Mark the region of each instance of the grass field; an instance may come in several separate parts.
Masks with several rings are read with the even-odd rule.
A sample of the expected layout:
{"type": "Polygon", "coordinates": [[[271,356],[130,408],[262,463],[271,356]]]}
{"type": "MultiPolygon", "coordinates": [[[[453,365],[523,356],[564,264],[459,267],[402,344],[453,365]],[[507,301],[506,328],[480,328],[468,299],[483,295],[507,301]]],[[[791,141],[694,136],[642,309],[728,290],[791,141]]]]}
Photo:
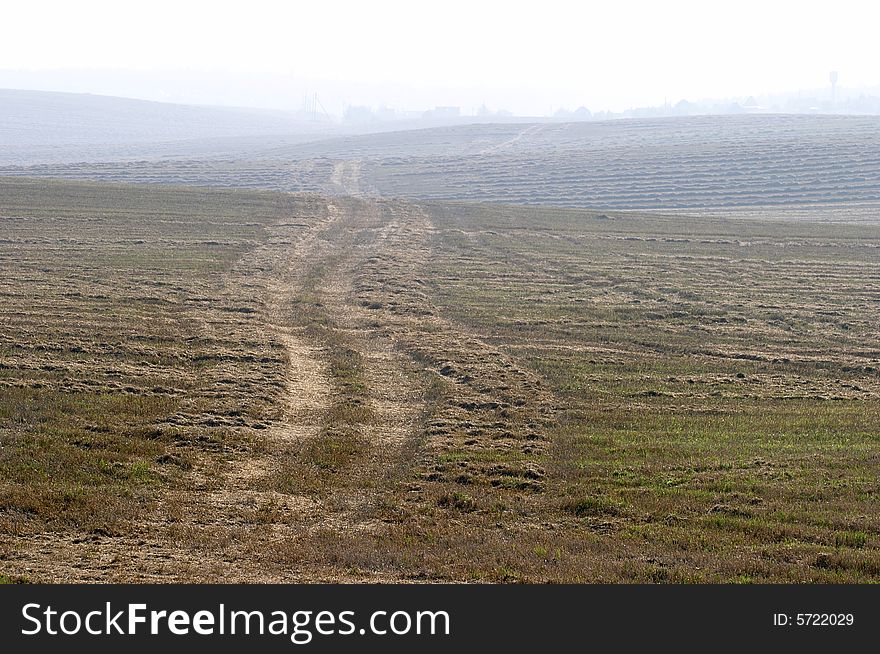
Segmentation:
{"type": "Polygon", "coordinates": [[[880,520],[876,511],[880,439],[880,225],[765,217],[723,218],[290,195],[262,192],[3,179],[0,190],[0,579],[11,581],[328,581],[864,582],[880,580],[880,520]]]}
{"type": "Polygon", "coordinates": [[[217,153],[207,149],[198,154],[194,143],[175,153],[172,146],[158,154],[138,157],[47,163],[41,160],[0,167],[0,175],[23,175],[147,183],[259,188],[287,191],[310,191],[334,195],[366,195],[424,200],[461,200],[625,210],[688,209],[800,205],[832,205],[880,202],[880,159],[877,155],[880,120],[875,116],[741,115],[570,123],[480,124],[330,138],[313,142],[270,145],[264,141],[227,142],[217,153]]]}
{"type": "MultiPolygon", "coordinates": [[[[876,579],[879,564],[876,502],[880,423],[880,334],[877,330],[880,286],[877,227],[597,215],[553,210],[431,205],[428,210],[437,228],[431,272],[435,301],[445,313],[542,376],[560,408],[546,455],[547,485],[531,519],[556,522],[554,530],[530,532],[535,553],[559,552],[559,559],[540,570],[547,578],[660,581],[861,581],[876,579]]],[[[505,565],[516,571],[517,556],[505,565]]],[[[466,447],[455,453],[467,459],[466,447]]]]}
{"type": "Polygon", "coordinates": [[[0,513],[5,548],[17,537],[61,529],[100,535],[120,533],[131,520],[146,520],[156,509],[158,488],[177,483],[198,457],[251,449],[264,422],[275,414],[284,354],[262,331],[249,287],[261,283],[255,274],[229,275],[230,268],[265,235],[265,225],[289,204],[280,196],[250,196],[235,192],[161,191],[82,184],[0,181],[0,292],[3,296],[0,326],[0,513]]]}

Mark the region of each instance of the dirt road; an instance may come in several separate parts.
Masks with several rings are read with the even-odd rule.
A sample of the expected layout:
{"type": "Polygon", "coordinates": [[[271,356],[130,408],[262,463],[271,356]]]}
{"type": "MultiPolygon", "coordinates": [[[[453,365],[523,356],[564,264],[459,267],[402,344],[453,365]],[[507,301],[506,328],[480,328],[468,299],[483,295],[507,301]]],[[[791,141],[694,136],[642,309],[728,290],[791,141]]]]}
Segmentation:
{"type": "MultiPolygon", "coordinates": [[[[243,451],[197,450],[182,482],[163,492],[148,520],[134,521],[115,533],[83,533],[61,530],[22,536],[4,563],[4,570],[35,580],[74,582],[111,581],[397,581],[418,577],[419,571],[355,568],[329,546],[341,535],[380,535],[388,522],[389,509],[399,517],[436,504],[445,482],[466,477],[489,488],[493,479],[512,479],[539,489],[544,472],[532,463],[506,468],[479,463],[487,457],[460,458],[451,464],[444,453],[454,451],[486,452],[521,449],[524,457],[542,452],[553,403],[533,376],[501,353],[440,314],[432,304],[423,273],[432,252],[430,218],[418,206],[398,201],[305,198],[302,213],[272,225],[268,240],[237,263],[225,276],[224,292],[231,298],[256,295],[260,335],[283,353],[280,400],[274,420],[260,434],[253,447],[243,451]]],[[[205,334],[241,328],[224,316],[208,313],[200,317],[205,334]]],[[[229,367],[218,385],[244,373],[229,367]]],[[[249,383],[270,383],[268,377],[255,376],[249,383]]]]}

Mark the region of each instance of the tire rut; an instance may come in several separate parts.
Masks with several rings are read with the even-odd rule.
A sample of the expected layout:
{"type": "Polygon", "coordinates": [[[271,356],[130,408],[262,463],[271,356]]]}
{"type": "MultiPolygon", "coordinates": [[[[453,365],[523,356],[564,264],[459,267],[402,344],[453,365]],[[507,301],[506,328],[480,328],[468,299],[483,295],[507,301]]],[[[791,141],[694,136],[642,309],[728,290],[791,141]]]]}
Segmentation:
{"type": "Polygon", "coordinates": [[[12,566],[33,577],[65,581],[394,581],[413,577],[404,571],[380,566],[354,569],[320,550],[339,536],[381,535],[391,502],[399,520],[413,517],[456,479],[488,489],[513,482],[520,491],[542,492],[544,472],[534,461],[545,449],[555,401],[533,373],[443,314],[431,301],[430,285],[423,279],[433,253],[431,240],[434,229],[428,214],[416,205],[398,201],[339,198],[330,201],[313,197],[303,200],[303,214],[273,225],[267,240],[229,273],[228,294],[250,295],[260,320],[249,328],[261,330],[283,357],[277,413],[251,450],[194,450],[193,467],[176,487],[164,493],[150,519],[129,526],[124,535],[49,533],[34,535],[25,566],[12,566]],[[353,434],[360,446],[336,475],[325,476],[318,492],[295,481],[282,487],[278,482],[289,465],[302,465],[309,448],[336,431],[353,434]],[[357,363],[348,380],[333,366],[341,351],[357,363]],[[485,462],[492,452],[512,453],[504,467],[485,462]],[[443,387],[439,396],[427,399],[433,387],[443,387]]]}

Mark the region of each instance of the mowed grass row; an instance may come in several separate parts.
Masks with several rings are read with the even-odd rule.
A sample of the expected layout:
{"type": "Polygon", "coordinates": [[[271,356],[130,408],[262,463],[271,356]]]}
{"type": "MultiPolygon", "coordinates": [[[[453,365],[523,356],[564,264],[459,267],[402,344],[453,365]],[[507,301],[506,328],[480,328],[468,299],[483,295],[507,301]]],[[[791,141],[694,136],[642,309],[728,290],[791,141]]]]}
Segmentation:
{"type": "MultiPolygon", "coordinates": [[[[479,555],[470,554],[476,578],[581,581],[859,582],[880,580],[880,476],[880,227],[601,214],[564,210],[441,204],[427,206],[436,229],[430,275],[434,301],[445,313],[540,372],[561,402],[558,421],[546,461],[546,489],[539,499],[523,497],[520,512],[496,512],[490,519],[521,534],[513,539],[498,537],[479,555]],[[538,521],[553,528],[537,531],[520,527],[538,521]]],[[[458,458],[472,456],[464,447],[458,458]]]]}
{"type": "Polygon", "coordinates": [[[251,292],[244,292],[235,270],[243,255],[263,242],[266,226],[291,210],[289,197],[264,193],[149,188],[0,178],[0,533],[10,536],[51,528],[114,532],[149,509],[159,489],[180,479],[195,459],[207,453],[258,446],[258,435],[272,417],[284,361],[283,351],[260,327],[254,289],[260,278],[251,278],[251,292]]]}
{"type": "Polygon", "coordinates": [[[0,166],[0,175],[19,175],[157,184],[182,184],[347,194],[356,187],[367,194],[418,200],[466,200],[556,206],[642,210],[705,207],[783,207],[792,203],[843,207],[848,203],[876,203],[880,198],[877,116],[777,115],[732,115],[563,123],[476,124],[358,135],[265,147],[257,141],[243,141],[238,156],[199,156],[180,148],[177,156],[129,161],[74,162],[0,166]]]}

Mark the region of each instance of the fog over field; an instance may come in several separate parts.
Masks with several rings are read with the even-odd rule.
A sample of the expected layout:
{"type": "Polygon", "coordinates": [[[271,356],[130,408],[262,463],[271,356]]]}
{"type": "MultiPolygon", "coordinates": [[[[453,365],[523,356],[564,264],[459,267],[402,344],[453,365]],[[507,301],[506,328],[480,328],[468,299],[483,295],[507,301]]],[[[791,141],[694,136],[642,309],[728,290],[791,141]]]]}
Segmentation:
{"type": "Polygon", "coordinates": [[[305,98],[318,97],[317,113],[342,117],[347,106],[419,113],[439,107],[458,107],[463,115],[504,110],[514,115],[538,117],[585,107],[594,114],[649,107],[672,108],[684,101],[722,110],[732,103],[770,111],[867,111],[856,102],[861,95],[880,95],[873,47],[878,8],[850,0],[828,5],[744,0],[734,10],[714,8],[693,0],[578,5],[554,0],[535,6],[506,7],[500,3],[450,0],[440,12],[393,0],[376,5],[353,2],[287,5],[269,0],[254,0],[244,11],[238,3],[157,0],[149,13],[102,0],[80,3],[18,3],[6,8],[4,23],[17,26],[0,43],[0,87],[109,95],[187,104],[240,106],[292,111],[312,108],[305,98]]]}
{"type": "MultiPolygon", "coordinates": [[[[78,8],[58,6],[58,15],[82,25],[74,43],[70,32],[50,26],[38,39],[24,39],[25,28],[0,43],[0,109],[0,174],[400,197],[607,208],[660,210],[855,203],[868,206],[880,199],[877,150],[880,82],[872,62],[871,8],[846,13],[847,2],[830,14],[825,9],[748,2],[722,21],[709,21],[702,4],[685,1],[659,6],[642,2],[625,42],[601,25],[618,25],[631,10],[607,6],[578,8],[550,2],[541,12],[505,11],[456,3],[431,18],[403,3],[387,2],[383,13],[349,2],[332,41],[315,28],[336,17],[337,10],[313,6],[293,8],[258,1],[244,13],[225,3],[210,4],[210,31],[199,28],[205,15],[188,3],[170,24],[139,14],[140,29],[107,30],[115,21],[135,20],[134,14],[106,14],[100,1],[78,8]],[[163,35],[163,48],[151,47],[150,26],[163,35]]],[[[23,26],[36,26],[37,11],[22,4],[11,10],[23,26]]]]}
{"type": "Polygon", "coordinates": [[[4,134],[13,142],[0,157],[0,174],[146,183],[258,188],[286,191],[310,191],[328,194],[482,201],[579,207],[655,210],[800,205],[869,204],[880,202],[880,117],[761,115],[683,117],[581,122],[520,122],[461,124],[365,134],[341,134],[343,126],[286,120],[283,115],[170,105],[85,96],[6,92],[7,110],[19,111],[4,134]],[[77,116],[75,130],[64,127],[69,115],[77,116]]]}
{"type": "Polygon", "coordinates": [[[4,8],[0,60],[0,582],[784,583],[868,584],[880,581],[880,74],[875,64],[878,8],[846,0],[827,6],[745,1],[727,7],[692,1],[612,3],[411,3],[154,2],[144,5],[98,1],[18,4],[4,8]]]}

